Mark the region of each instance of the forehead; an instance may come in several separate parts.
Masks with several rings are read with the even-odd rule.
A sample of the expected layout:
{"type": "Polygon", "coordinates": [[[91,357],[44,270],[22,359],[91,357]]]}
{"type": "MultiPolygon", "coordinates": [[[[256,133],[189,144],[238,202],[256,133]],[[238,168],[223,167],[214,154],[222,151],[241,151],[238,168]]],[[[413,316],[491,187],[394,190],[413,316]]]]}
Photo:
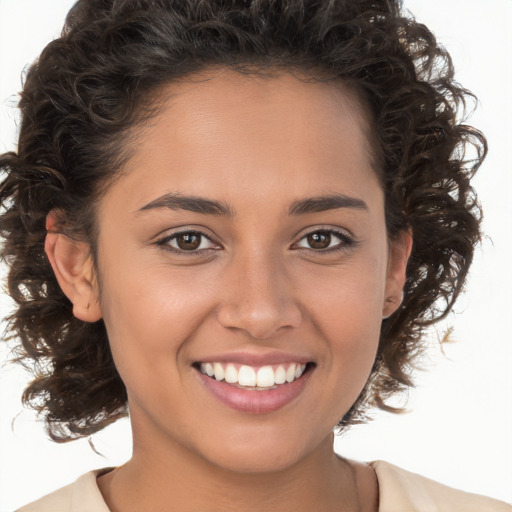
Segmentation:
{"type": "Polygon", "coordinates": [[[369,155],[372,151],[372,129],[369,109],[359,93],[343,81],[321,81],[284,70],[274,71],[270,74],[245,74],[222,67],[208,68],[162,88],[159,97],[166,120],[161,117],[157,120],[158,124],[185,130],[193,126],[195,133],[211,136],[211,129],[215,123],[222,129],[222,136],[239,133],[241,128],[258,136],[258,129],[265,131],[279,126],[287,129],[282,134],[282,139],[288,138],[307,126],[313,143],[321,147],[325,137],[315,137],[322,132],[336,133],[340,136],[347,135],[347,129],[360,139],[361,144],[369,155]]]}
{"type": "Polygon", "coordinates": [[[135,208],[153,200],[157,193],[181,193],[204,196],[226,196],[265,200],[269,193],[279,190],[289,198],[296,199],[305,195],[321,195],[331,191],[359,195],[368,182],[377,180],[372,164],[368,117],[356,93],[341,82],[306,81],[286,72],[271,76],[247,75],[221,68],[202,72],[170,84],[160,91],[160,113],[138,132],[132,155],[125,168],[125,183],[140,196],[135,208]]]}

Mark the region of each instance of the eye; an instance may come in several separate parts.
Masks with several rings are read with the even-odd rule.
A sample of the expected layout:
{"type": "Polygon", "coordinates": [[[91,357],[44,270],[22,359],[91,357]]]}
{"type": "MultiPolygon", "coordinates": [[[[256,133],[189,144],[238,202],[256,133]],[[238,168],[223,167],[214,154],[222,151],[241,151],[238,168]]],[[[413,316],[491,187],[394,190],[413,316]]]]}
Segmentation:
{"type": "Polygon", "coordinates": [[[319,252],[329,252],[343,249],[354,244],[355,242],[350,236],[343,232],[331,229],[322,229],[320,230],[312,231],[300,239],[296,246],[300,248],[313,250],[319,252]]]}
{"type": "Polygon", "coordinates": [[[173,252],[183,253],[187,252],[191,253],[205,251],[219,248],[219,246],[213,242],[210,238],[200,231],[189,230],[176,233],[165,237],[164,237],[155,244],[173,252]]]}

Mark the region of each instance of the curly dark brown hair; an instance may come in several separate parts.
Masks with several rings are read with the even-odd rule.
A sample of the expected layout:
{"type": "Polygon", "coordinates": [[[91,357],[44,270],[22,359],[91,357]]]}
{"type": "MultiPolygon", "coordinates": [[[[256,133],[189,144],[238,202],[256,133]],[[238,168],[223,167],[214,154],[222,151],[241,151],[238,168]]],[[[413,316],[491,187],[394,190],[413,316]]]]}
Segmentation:
{"type": "Polygon", "coordinates": [[[127,393],[112,359],[104,322],[84,323],[73,316],[71,303],[61,291],[44,251],[46,214],[55,209],[62,213],[65,233],[89,242],[95,254],[95,204],[130,155],[130,129],[158,113],[157,96],[163,85],[212,66],[225,66],[243,73],[271,73],[280,69],[298,71],[314,80],[337,80],[352,86],[366,103],[372,119],[377,166],[386,198],[386,221],[390,238],[404,229],[412,230],[414,241],[402,306],[382,324],[379,349],[371,377],[359,399],[339,424],[340,428],[360,421],[369,405],[390,409],[389,398],[412,385],[411,372],[423,346],[425,328],[447,315],[463,287],[480,231],[481,214],[470,180],[486,154],[486,141],[480,132],[462,123],[467,99],[474,97],[454,81],[451,59],[425,26],[404,15],[399,0],[79,0],[69,13],[61,37],[50,43],[28,72],[19,104],[22,116],[18,151],[0,155],[0,166],[4,175],[0,188],[2,256],[9,266],[8,290],[18,306],[9,319],[7,334],[18,339],[18,360],[35,369],[35,377],[24,392],[23,401],[43,413],[51,439],[64,441],[92,434],[127,413],[127,393]]]}

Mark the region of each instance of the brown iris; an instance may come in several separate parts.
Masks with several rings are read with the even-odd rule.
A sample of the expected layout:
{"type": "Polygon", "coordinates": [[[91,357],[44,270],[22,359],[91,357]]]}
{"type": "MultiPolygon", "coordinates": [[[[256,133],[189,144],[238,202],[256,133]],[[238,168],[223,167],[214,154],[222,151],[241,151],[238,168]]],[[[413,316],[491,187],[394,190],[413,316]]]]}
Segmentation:
{"type": "Polygon", "coordinates": [[[319,232],[310,233],[307,237],[307,241],[310,247],[316,249],[324,249],[328,248],[331,242],[331,238],[332,238],[330,233],[325,231],[317,231],[319,232]]]}
{"type": "Polygon", "coordinates": [[[182,250],[188,251],[197,249],[201,243],[201,234],[194,232],[189,232],[187,233],[183,233],[176,236],[176,242],[179,248],[182,250]]]}

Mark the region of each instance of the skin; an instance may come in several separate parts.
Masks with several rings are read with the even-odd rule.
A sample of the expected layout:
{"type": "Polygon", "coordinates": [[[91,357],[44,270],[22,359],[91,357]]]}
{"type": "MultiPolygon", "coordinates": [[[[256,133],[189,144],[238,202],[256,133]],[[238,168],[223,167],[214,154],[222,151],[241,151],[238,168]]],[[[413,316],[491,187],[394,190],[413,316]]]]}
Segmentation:
{"type": "Polygon", "coordinates": [[[97,479],[101,491],[112,512],[159,511],[302,510],[376,510],[377,486],[372,470],[334,455],[332,429],[359,396],[375,360],[382,318],[396,310],[405,279],[405,269],[412,242],[408,232],[390,241],[386,233],[383,192],[371,163],[368,120],[355,94],[339,84],[305,83],[286,73],[272,79],[245,76],[217,68],[190,80],[167,85],[165,109],[138,134],[136,146],[122,176],[109,187],[98,207],[99,236],[96,274],[87,247],[55,232],[48,235],[46,249],[60,285],[73,303],[75,316],[89,322],[104,318],[116,366],[127,387],[134,442],[133,457],[127,464],[97,479]],[[265,414],[242,413],[223,404],[206,389],[193,363],[231,352],[260,355],[280,351],[307,358],[314,366],[301,393],[279,410],[265,414]],[[228,205],[232,216],[200,213],[160,206],[153,203],[166,194],[200,197],[228,205]],[[364,207],[347,206],[319,212],[291,215],[288,210],[297,200],[340,193],[363,203],[364,207]],[[198,250],[176,254],[178,239],[169,237],[185,230],[205,233],[198,250]],[[307,234],[321,232],[330,251],[311,246],[307,234]],[[329,239],[326,228],[342,233],[329,239]]]}

